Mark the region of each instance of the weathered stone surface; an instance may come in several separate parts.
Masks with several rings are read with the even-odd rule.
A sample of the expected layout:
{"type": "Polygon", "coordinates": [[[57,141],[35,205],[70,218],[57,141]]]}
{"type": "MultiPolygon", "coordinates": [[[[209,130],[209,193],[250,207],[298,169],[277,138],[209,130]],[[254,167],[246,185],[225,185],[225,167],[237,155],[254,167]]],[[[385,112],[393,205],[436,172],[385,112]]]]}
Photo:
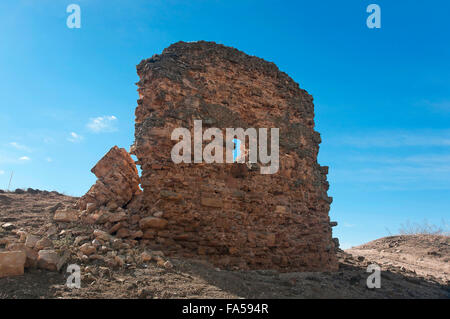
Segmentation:
{"type": "Polygon", "coordinates": [[[145,252],[142,252],[140,256],[141,260],[141,262],[148,262],[152,260],[152,256],[149,252],[143,251],[145,252]]]}
{"type": "Polygon", "coordinates": [[[15,227],[13,224],[8,222],[9,223],[6,223],[2,224],[2,228],[9,231],[10,230],[14,229],[15,227]]]}
{"type": "Polygon", "coordinates": [[[116,236],[116,237],[121,238],[125,238],[130,236],[130,231],[126,228],[121,228],[117,231],[116,236]]]}
{"type": "Polygon", "coordinates": [[[138,201],[133,202],[133,207],[150,216],[156,211],[164,212],[164,222],[158,221],[164,230],[152,229],[157,223],[154,217],[146,217],[140,221],[140,228],[144,230],[143,238],[154,241],[164,250],[183,255],[199,255],[222,267],[261,268],[301,271],[337,270],[337,261],[333,247],[332,234],[328,214],[332,197],[327,196],[328,184],[326,177],[329,169],[316,163],[321,135],[314,130],[314,111],[313,98],[286,74],[279,71],[276,65],[229,47],[203,41],[194,43],[176,42],[161,53],[143,61],[137,66],[139,99],[136,111],[135,141],[129,152],[136,155],[142,168],[141,185],[144,190],[138,201]],[[174,164],[171,159],[171,150],[176,141],[171,141],[171,132],[178,127],[188,128],[193,136],[194,120],[203,120],[203,128],[216,127],[225,132],[225,128],[280,128],[280,145],[279,172],[263,176],[260,172],[261,164],[220,164],[190,163],[174,164]]]}
{"type": "Polygon", "coordinates": [[[11,276],[23,275],[24,271],[24,268],[26,260],[26,255],[24,251],[8,251],[6,252],[0,252],[0,278],[4,277],[11,276]]]}
{"type": "Polygon", "coordinates": [[[50,249],[48,250],[39,250],[38,255],[37,266],[40,268],[52,271],[59,271],[61,268],[66,262],[69,256],[69,255],[68,251],[61,255],[57,252],[54,250],[50,249]]]}
{"type": "Polygon", "coordinates": [[[85,255],[89,256],[95,253],[96,251],[96,247],[93,245],[88,243],[84,243],[80,248],[80,251],[85,255]]]}
{"type": "Polygon", "coordinates": [[[95,238],[105,241],[108,241],[112,238],[111,237],[107,232],[96,229],[97,230],[94,230],[93,234],[95,238]]]}
{"type": "Polygon", "coordinates": [[[68,208],[66,209],[60,210],[56,210],[54,215],[53,220],[57,222],[74,222],[78,221],[79,217],[79,213],[77,210],[68,208]]]}
{"type": "Polygon", "coordinates": [[[92,203],[95,207],[106,206],[111,210],[126,205],[133,197],[141,192],[139,185],[140,181],[137,169],[133,160],[130,155],[125,149],[114,146],[94,167],[91,171],[95,174],[98,179],[97,181],[84,196],[80,198],[77,204],[81,210],[85,210],[88,203],[92,203]]]}
{"type": "Polygon", "coordinates": [[[201,201],[201,205],[205,206],[210,207],[220,208],[223,207],[223,202],[221,199],[213,198],[204,198],[202,197],[201,201]]]}
{"type": "Polygon", "coordinates": [[[141,229],[153,228],[158,229],[164,229],[167,225],[168,224],[167,220],[161,218],[153,217],[147,217],[140,220],[139,225],[141,229]]]}
{"type": "Polygon", "coordinates": [[[32,234],[28,234],[26,238],[25,246],[30,248],[34,248],[36,244],[40,239],[38,236],[32,234]]]}
{"type": "Polygon", "coordinates": [[[36,243],[35,248],[37,250],[41,250],[47,248],[52,248],[53,244],[51,240],[45,237],[41,239],[36,243]]]}
{"type": "Polygon", "coordinates": [[[6,247],[8,251],[23,251],[26,255],[25,269],[26,268],[35,268],[37,265],[38,253],[32,248],[28,247],[23,243],[12,243],[7,245],[7,247],[6,247]]]}

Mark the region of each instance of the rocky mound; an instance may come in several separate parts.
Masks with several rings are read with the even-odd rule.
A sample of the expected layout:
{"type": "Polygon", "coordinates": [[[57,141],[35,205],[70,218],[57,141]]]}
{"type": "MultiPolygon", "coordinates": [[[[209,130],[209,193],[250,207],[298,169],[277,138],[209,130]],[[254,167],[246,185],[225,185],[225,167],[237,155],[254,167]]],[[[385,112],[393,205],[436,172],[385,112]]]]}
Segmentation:
{"type": "Polygon", "coordinates": [[[380,265],[387,267],[397,267],[406,271],[410,271],[422,276],[437,280],[443,284],[449,285],[450,281],[450,236],[418,234],[416,235],[404,235],[384,237],[370,242],[363,245],[347,249],[346,252],[356,256],[360,255],[365,257],[380,265]]]}
{"type": "MultiPolygon", "coordinates": [[[[435,267],[433,273],[421,275],[407,268],[381,262],[381,289],[367,289],[366,282],[368,275],[367,266],[379,260],[373,250],[359,251],[353,255],[345,252],[338,252],[339,269],[335,272],[294,272],[282,273],[272,270],[232,271],[218,268],[206,262],[167,257],[160,251],[151,250],[141,242],[108,233],[108,222],[89,224],[80,221],[64,222],[54,220],[56,211],[72,210],[78,199],[53,192],[43,192],[24,193],[7,192],[0,194],[8,200],[0,201],[0,254],[12,250],[22,251],[32,250],[37,258],[34,265],[27,265],[22,276],[0,277],[0,298],[450,298],[450,290],[448,284],[439,279],[439,269],[435,267]],[[81,275],[81,289],[71,289],[66,286],[68,263],[80,265],[81,275]],[[49,263],[39,262],[39,257],[49,263]]],[[[431,237],[427,255],[439,258],[448,258],[448,238],[435,240],[431,237]]],[[[395,252],[403,247],[388,247],[389,243],[395,245],[396,240],[383,239],[375,242],[384,242],[380,249],[395,252]]],[[[408,258],[407,252],[413,253],[412,248],[404,251],[404,257],[408,258]]],[[[413,244],[420,246],[421,239],[417,239],[413,244]]],[[[131,221],[127,217],[122,223],[131,221]]],[[[120,210],[113,213],[121,215],[120,210]]]]}

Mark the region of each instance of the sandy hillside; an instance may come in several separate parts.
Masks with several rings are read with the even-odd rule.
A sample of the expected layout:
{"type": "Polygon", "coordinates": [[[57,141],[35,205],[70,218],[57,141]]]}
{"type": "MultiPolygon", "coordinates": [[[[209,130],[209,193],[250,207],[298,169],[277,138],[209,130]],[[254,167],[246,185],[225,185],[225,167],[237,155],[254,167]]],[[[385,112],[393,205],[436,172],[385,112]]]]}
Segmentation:
{"type": "Polygon", "coordinates": [[[450,282],[450,237],[437,235],[402,235],[400,236],[392,236],[379,239],[370,242],[347,250],[345,251],[350,254],[364,256],[382,266],[394,266],[417,273],[419,276],[433,278],[445,283],[450,282]]]}
{"type": "Polygon", "coordinates": [[[70,206],[77,199],[57,193],[30,190],[22,193],[8,192],[0,193],[0,251],[8,250],[8,245],[19,241],[19,233],[26,233],[49,239],[53,246],[72,253],[68,263],[78,263],[82,268],[82,288],[70,290],[65,285],[67,275],[64,267],[59,273],[36,268],[26,269],[24,276],[0,278],[0,298],[446,298],[450,298],[448,260],[450,243],[448,237],[436,236],[395,236],[384,238],[345,251],[338,251],[339,271],[332,273],[281,273],[269,270],[250,271],[226,270],[215,268],[205,262],[170,258],[172,267],[164,267],[153,261],[141,262],[139,257],[146,248],[138,246],[125,249],[121,246],[106,244],[105,255],[96,254],[94,258],[79,258],[80,244],[94,240],[92,233],[98,225],[87,225],[76,223],[57,223],[52,219],[56,204],[70,206]],[[368,289],[366,285],[366,267],[375,261],[382,269],[380,289],[368,289]],[[112,266],[107,262],[110,254],[126,255],[126,264],[112,266]]]}

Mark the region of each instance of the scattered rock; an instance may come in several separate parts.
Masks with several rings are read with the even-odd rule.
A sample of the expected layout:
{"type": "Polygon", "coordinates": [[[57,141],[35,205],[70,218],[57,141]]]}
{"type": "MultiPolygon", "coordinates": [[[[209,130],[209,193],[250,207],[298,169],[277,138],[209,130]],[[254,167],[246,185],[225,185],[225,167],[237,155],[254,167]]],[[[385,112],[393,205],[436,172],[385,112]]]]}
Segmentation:
{"type": "Polygon", "coordinates": [[[56,210],[54,215],[53,220],[57,222],[74,222],[78,221],[79,217],[79,212],[77,211],[78,210],[66,208],[68,209],[60,210],[56,210]]]}
{"type": "Polygon", "coordinates": [[[152,255],[149,253],[145,251],[143,252],[142,252],[140,256],[141,260],[141,262],[146,263],[144,262],[148,262],[152,260],[152,255]]]}
{"type": "Polygon", "coordinates": [[[125,238],[130,236],[130,231],[126,228],[122,228],[117,231],[116,237],[121,238],[125,238]]]}
{"type": "Polygon", "coordinates": [[[158,211],[154,213],[153,216],[158,218],[162,218],[164,214],[162,211],[158,211]]]}
{"type": "Polygon", "coordinates": [[[37,243],[40,239],[38,236],[30,234],[28,234],[26,238],[25,246],[30,248],[34,248],[35,247],[37,243]]]}
{"type": "Polygon", "coordinates": [[[13,224],[8,222],[9,223],[4,223],[2,226],[3,229],[8,231],[12,230],[16,228],[13,224]]]}
{"type": "Polygon", "coordinates": [[[127,214],[125,212],[121,211],[121,212],[113,214],[110,215],[108,221],[112,223],[114,223],[122,221],[126,219],[127,218],[127,214]]]}
{"type": "Polygon", "coordinates": [[[53,244],[51,240],[47,238],[43,237],[45,238],[43,238],[36,242],[35,247],[35,249],[40,250],[42,250],[46,248],[52,248],[53,246],[53,244]]]}
{"type": "Polygon", "coordinates": [[[26,255],[24,251],[9,251],[7,252],[0,252],[0,278],[4,277],[11,276],[23,275],[24,271],[24,268],[26,260],[26,255]]]}
{"type": "Polygon", "coordinates": [[[85,210],[87,214],[89,214],[93,212],[94,210],[95,212],[96,207],[97,207],[95,203],[87,203],[86,206],[86,210],[85,210]]]}
{"type": "Polygon", "coordinates": [[[111,238],[111,237],[107,232],[97,229],[93,232],[94,237],[103,241],[108,242],[111,238]]]}
{"type": "Polygon", "coordinates": [[[85,255],[89,256],[95,253],[96,251],[96,247],[88,243],[85,243],[80,247],[80,251],[85,255]]]}
{"type": "Polygon", "coordinates": [[[70,255],[70,253],[65,251],[63,255],[58,254],[56,251],[51,249],[52,250],[40,250],[38,253],[38,258],[37,263],[38,267],[44,269],[52,271],[59,271],[61,268],[66,262],[70,255]]]}

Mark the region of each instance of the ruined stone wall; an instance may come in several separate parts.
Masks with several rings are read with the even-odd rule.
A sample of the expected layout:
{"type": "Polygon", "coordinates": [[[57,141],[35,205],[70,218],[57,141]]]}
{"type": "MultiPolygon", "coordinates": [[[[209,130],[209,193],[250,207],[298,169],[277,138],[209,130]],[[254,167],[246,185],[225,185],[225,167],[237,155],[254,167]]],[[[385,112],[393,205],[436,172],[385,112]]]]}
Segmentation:
{"type": "Polygon", "coordinates": [[[189,257],[199,256],[223,267],[309,271],[333,270],[337,268],[328,213],[332,199],[327,196],[328,184],[326,177],[329,168],[316,163],[321,135],[314,131],[314,113],[313,98],[286,74],[279,71],[276,65],[234,49],[210,42],[185,43],[180,41],[165,49],[161,54],[142,61],[137,67],[139,100],[136,110],[135,142],[130,151],[136,155],[142,168],[141,185],[143,192],[141,202],[144,214],[157,217],[149,219],[156,227],[142,225],[145,240],[169,253],[189,257]],[[174,164],[171,159],[171,150],[176,141],[171,141],[171,131],[180,126],[192,130],[195,120],[203,120],[203,130],[209,127],[228,128],[280,128],[280,169],[276,174],[262,175],[257,165],[250,168],[243,164],[208,164],[204,163],[174,164]]]}

